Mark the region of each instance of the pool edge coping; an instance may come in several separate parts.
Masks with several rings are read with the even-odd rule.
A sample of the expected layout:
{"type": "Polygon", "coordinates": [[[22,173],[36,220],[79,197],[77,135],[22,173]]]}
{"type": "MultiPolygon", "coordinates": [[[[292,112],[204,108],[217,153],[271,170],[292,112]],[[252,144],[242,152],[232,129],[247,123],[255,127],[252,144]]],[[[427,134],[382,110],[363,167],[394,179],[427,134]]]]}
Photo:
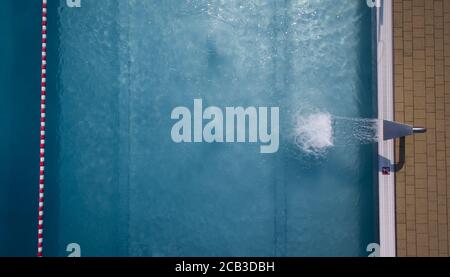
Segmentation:
{"type": "MultiPolygon", "coordinates": [[[[395,205],[395,195],[394,140],[383,141],[383,128],[380,128],[378,148],[378,160],[379,224],[380,252],[380,257],[396,257],[396,228],[395,205]],[[390,173],[386,176],[382,171],[383,167],[389,167],[390,173]]],[[[380,1],[381,4],[376,13],[377,51],[377,84],[378,120],[394,120],[394,104],[393,93],[394,89],[393,78],[393,1],[380,1]]]]}

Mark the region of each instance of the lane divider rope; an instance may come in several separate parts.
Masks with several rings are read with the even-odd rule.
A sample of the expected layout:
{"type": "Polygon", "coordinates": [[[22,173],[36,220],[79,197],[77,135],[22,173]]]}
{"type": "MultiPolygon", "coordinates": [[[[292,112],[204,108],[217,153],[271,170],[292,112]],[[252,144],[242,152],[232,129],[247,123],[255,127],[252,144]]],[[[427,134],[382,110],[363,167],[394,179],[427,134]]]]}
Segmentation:
{"type": "Polygon", "coordinates": [[[40,116],[40,151],[39,174],[39,194],[38,217],[38,249],[37,256],[42,258],[43,254],[43,238],[44,206],[44,193],[45,151],[45,132],[46,110],[46,66],[47,32],[47,0],[42,0],[42,42],[41,85],[41,93],[40,116]]]}

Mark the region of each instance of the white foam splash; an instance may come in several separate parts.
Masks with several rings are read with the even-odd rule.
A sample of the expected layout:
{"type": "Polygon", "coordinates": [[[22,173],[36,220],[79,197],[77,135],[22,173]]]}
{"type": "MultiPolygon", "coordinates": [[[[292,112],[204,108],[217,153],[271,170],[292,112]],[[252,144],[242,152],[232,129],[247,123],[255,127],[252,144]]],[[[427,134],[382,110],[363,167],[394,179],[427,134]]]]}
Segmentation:
{"type": "Polygon", "coordinates": [[[310,154],[319,155],[325,151],[328,148],[333,146],[333,136],[332,119],[330,114],[326,113],[318,113],[316,114],[312,114],[305,116],[300,116],[296,118],[294,134],[295,144],[304,152],[310,154]]]}

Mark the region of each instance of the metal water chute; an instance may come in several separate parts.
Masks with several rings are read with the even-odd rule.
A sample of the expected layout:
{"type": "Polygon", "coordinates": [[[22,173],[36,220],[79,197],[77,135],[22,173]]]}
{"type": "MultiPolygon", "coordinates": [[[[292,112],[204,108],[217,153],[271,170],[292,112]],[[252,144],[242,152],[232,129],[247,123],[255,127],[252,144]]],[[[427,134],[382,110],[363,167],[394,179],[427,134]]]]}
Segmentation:
{"type": "Polygon", "coordinates": [[[406,124],[391,121],[385,120],[383,120],[383,140],[395,139],[396,138],[404,137],[418,133],[424,133],[426,132],[426,128],[420,127],[416,127],[406,124]]]}

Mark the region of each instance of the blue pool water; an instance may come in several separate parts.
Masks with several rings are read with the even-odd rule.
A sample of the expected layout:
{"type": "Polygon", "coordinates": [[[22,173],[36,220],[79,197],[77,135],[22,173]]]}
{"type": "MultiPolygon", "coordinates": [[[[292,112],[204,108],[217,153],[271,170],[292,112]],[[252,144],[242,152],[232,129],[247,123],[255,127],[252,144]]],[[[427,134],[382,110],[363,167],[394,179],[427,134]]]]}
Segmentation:
{"type": "MultiPolygon", "coordinates": [[[[67,256],[66,245],[78,242],[83,256],[367,256],[366,245],[378,241],[376,173],[373,168],[376,154],[374,144],[345,143],[320,149],[317,153],[310,153],[295,143],[298,119],[317,114],[342,118],[370,118],[376,116],[372,64],[375,59],[372,50],[372,10],[362,1],[308,1],[128,0],[83,1],[81,8],[70,8],[62,1],[49,1],[48,130],[45,239],[44,254],[48,256],[67,256]],[[171,138],[171,111],[179,105],[193,109],[193,99],[202,99],[204,106],[280,107],[280,148],[275,154],[260,154],[258,143],[174,143],[171,138]]],[[[24,248],[12,250],[15,246],[0,247],[0,254],[34,255],[35,205],[30,204],[17,221],[9,218],[10,228],[1,231],[21,230],[20,235],[24,248]]],[[[38,85],[35,95],[23,83],[17,88],[11,81],[4,90],[10,95],[17,89],[21,95],[33,94],[31,98],[21,97],[15,104],[30,106],[30,121],[20,127],[11,120],[11,128],[37,134],[38,110],[38,85]]],[[[2,189],[2,197],[26,183],[22,192],[32,202],[37,192],[37,157],[21,179],[9,171],[10,187],[2,189]]],[[[8,155],[29,162],[39,152],[24,134],[27,148],[14,143],[8,155]]],[[[26,80],[39,70],[39,45],[36,62],[18,64],[31,72],[26,80]]],[[[40,15],[29,10],[28,25],[40,15]]],[[[25,165],[16,165],[16,171],[25,165]]]]}
{"type": "Polygon", "coordinates": [[[0,102],[0,119],[2,123],[2,129],[0,139],[0,175],[2,179],[0,186],[0,256],[10,256],[35,255],[37,242],[37,215],[39,144],[40,62],[41,49],[40,44],[41,31],[40,20],[40,3],[36,1],[10,1],[2,1],[2,6],[0,10],[0,43],[0,94],[3,98],[0,102]]]}

